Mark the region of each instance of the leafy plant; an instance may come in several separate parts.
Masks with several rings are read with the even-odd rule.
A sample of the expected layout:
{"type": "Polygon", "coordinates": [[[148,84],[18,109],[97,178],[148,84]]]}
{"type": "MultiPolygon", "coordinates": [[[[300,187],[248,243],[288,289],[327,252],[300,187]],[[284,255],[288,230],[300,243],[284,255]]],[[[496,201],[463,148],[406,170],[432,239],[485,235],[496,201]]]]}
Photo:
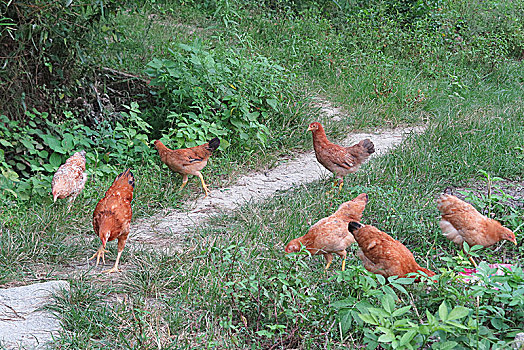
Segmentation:
{"type": "Polygon", "coordinates": [[[155,59],[149,63],[146,72],[152,79],[151,85],[159,87],[157,94],[160,115],[167,115],[167,118],[153,118],[151,122],[159,129],[163,129],[165,133],[173,137],[179,147],[186,147],[205,142],[212,136],[220,136],[231,142],[251,148],[262,147],[266,144],[272,119],[277,114],[287,86],[287,79],[285,69],[260,55],[247,55],[239,50],[207,51],[202,41],[196,41],[191,45],[179,44],[176,49],[170,50],[171,57],[167,59],[155,59]]]}

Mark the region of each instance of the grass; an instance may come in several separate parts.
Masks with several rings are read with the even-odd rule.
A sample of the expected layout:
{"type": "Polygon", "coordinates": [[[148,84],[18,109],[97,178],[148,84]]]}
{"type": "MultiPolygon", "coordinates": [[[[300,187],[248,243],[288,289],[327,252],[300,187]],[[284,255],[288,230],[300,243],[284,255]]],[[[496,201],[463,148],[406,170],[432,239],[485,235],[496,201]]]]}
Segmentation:
{"type": "MultiPolygon", "coordinates": [[[[491,348],[496,341],[509,342],[515,331],[522,328],[522,302],[510,307],[489,292],[463,287],[455,281],[454,270],[464,262],[454,245],[441,237],[435,199],[446,186],[484,188],[483,171],[510,181],[523,182],[524,112],[524,72],[521,61],[506,60],[489,71],[482,67],[445,60],[429,60],[418,65],[405,57],[351,54],[346,39],[325,16],[313,10],[295,16],[279,13],[267,17],[251,9],[248,16],[241,7],[221,8],[213,19],[202,9],[161,5],[138,12],[122,12],[117,19],[119,31],[132,33],[128,40],[112,43],[107,51],[94,52],[110,66],[136,73],[153,57],[162,57],[170,39],[182,41],[180,32],[196,27],[192,35],[204,37],[223,47],[233,43],[274,58],[296,74],[296,85],[305,96],[320,95],[342,106],[348,115],[342,121],[329,124],[329,138],[341,137],[345,130],[420,124],[427,126],[423,134],[410,136],[400,147],[364,165],[360,171],[347,177],[342,192],[329,195],[330,182],[314,182],[239,209],[229,216],[215,216],[188,236],[184,253],[127,245],[121,260],[124,272],[106,277],[84,263],[99,246],[90,224],[92,209],[113,179],[92,177],[69,214],[65,204],[33,203],[22,212],[19,207],[1,206],[0,239],[0,284],[5,286],[65,278],[71,283],[71,291],[58,296],[54,309],[65,327],[54,347],[77,349],[122,349],[241,348],[350,348],[372,343],[372,333],[382,334],[356,315],[371,306],[379,308],[389,287],[365,271],[354,254],[349,254],[348,269],[342,274],[339,259],[335,258],[332,270],[324,274],[322,258],[301,254],[285,256],[283,249],[288,240],[303,235],[312,223],[332,213],[340,204],[365,191],[371,197],[362,222],[375,225],[402,242],[412,251],[420,265],[441,273],[439,284],[406,285],[407,294],[396,288],[399,300],[397,307],[412,306],[406,318],[417,324],[430,321],[427,313],[438,314],[442,302],[470,309],[468,331],[454,327],[463,348],[491,348]],[[477,293],[483,302],[475,306],[472,292],[477,293]],[[242,19],[237,27],[229,22],[238,17],[242,19]]],[[[238,174],[277,163],[280,156],[297,148],[308,149],[311,142],[303,130],[316,115],[305,107],[309,101],[297,104],[303,125],[288,126],[294,135],[272,134],[273,149],[250,154],[231,149],[217,154],[204,171],[206,181],[216,186],[230,183],[238,174]]],[[[192,180],[184,193],[177,193],[180,180],[158,162],[133,169],[137,180],[133,208],[135,217],[146,217],[163,208],[183,207],[191,193],[200,191],[198,181],[192,180]]],[[[485,249],[480,255],[489,262],[517,263],[524,250],[521,244],[517,247],[505,245],[497,252],[485,249]]],[[[514,212],[500,211],[495,213],[522,240],[524,207],[517,206],[514,212]]],[[[522,276],[515,275],[509,284],[511,293],[522,287],[522,276]]],[[[116,257],[116,245],[109,243],[112,258],[116,257]]],[[[448,339],[442,330],[437,336],[448,339]]]]}

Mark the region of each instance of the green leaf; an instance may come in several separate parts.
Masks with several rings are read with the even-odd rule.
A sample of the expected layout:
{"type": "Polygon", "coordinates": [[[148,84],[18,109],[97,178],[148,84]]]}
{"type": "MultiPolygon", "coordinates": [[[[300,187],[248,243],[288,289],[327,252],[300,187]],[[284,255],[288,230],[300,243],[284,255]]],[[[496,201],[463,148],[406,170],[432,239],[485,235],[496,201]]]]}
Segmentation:
{"type": "Polygon", "coordinates": [[[270,105],[276,112],[277,110],[278,101],[275,99],[266,99],[267,104],[270,105]]]}
{"type": "Polygon", "coordinates": [[[392,314],[393,317],[397,317],[402,315],[406,313],[411,309],[411,305],[410,305],[399,308],[392,313],[392,314]]]}
{"type": "Polygon", "coordinates": [[[439,316],[442,321],[446,321],[448,316],[448,312],[447,305],[446,307],[444,300],[439,307],[439,316]]]}
{"type": "Polygon", "coordinates": [[[504,323],[500,318],[491,318],[490,322],[493,327],[498,330],[502,330],[503,329],[505,324],[504,323]]]}
{"type": "Polygon", "coordinates": [[[391,315],[394,310],[395,306],[394,298],[389,294],[385,294],[381,299],[382,305],[386,312],[390,315],[391,315]]]}
{"type": "Polygon", "coordinates": [[[62,154],[66,153],[64,149],[62,148],[60,140],[53,136],[48,134],[44,135],[42,135],[42,138],[47,145],[54,151],[62,154]]]}
{"type": "Polygon", "coordinates": [[[353,322],[352,311],[348,309],[346,309],[339,312],[339,321],[342,333],[346,333],[351,326],[353,322]]]}
{"type": "MultiPolygon", "coordinates": [[[[454,320],[462,318],[467,316],[468,315],[470,310],[462,306],[456,306],[447,316],[447,320],[454,320]]],[[[439,312],[440,314],[440,310],[439,308],[439,312]]]]}
{"type": "Polygon", "coordinates": [[[5,147],[13,147],[13,145],[11,143],[4,139],[0,139],[0,144],[1,144],[5,147]]]}
{"type": "Polygon", "coordinates": [[[394,335],[390,334],[383,334],[378,338],[378,342],[387,343],[394,341],[395,339],[394,335]]]}
{"type": "Polygon", "coordinates": [[[406,344],[410,343],[412,339],[416,336],[418,332],[417,329],[410,329],[401,337],[399,345],[401,346],[405,346],[406,344]]]}
{"type": "Polygon", "coordinates": [[[53,152],[50,157],[49,160],[50,165],[54,168],[58,168],[61,164],[62,159],[60,155],[58,153],[54,152],[53,152]]]}
{"type": "Polygon", "coordinates": [[[359,314],[358,316],[365,322],[374,325],[378,325],[377,318],[370,314],[359,314]]]}

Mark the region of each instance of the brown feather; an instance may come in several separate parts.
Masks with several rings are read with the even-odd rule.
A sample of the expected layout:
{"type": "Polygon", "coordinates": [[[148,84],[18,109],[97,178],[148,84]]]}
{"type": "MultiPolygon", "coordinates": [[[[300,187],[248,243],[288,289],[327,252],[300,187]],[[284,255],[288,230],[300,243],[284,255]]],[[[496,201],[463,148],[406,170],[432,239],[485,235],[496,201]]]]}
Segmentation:
{"type": "Polygon", "coordinates": [[[369,225],[362,225],[352,221],[348,226],[360,248],[357,255],[362,261],[365,268],[372,273],[379,274],[387,278],[391,276],[407,277],[407,274],[414,273],[421,271],[425,273],[429,276],[435,276],[434,272],[424,268],[417,264],[411,251],[400,242],[373,226],[369,225]]]}
{"type": "Polygon", "coordinates": [[[502,240],[508,240],[516,244],[516,239],[514,233],[501,225],[498,221],[489,218],[479,213],[472,205],[461,200],[455,196],[448,194],[441,194],[437,202],[437,207],[441,214],[440,226],[445,237],[459,245],[466,241],[470,246],[479,245],[486,247],[493,245],[502,240]]]}

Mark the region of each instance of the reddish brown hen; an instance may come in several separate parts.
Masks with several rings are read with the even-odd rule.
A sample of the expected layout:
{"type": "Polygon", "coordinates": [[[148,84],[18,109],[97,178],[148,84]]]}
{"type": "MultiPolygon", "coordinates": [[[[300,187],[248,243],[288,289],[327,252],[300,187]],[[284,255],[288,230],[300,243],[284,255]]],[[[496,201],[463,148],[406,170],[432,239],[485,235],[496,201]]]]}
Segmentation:
{"type": "Polygon", "coordinates": [[[375,227],[370,225],[363,225],[357,222],[349,222],[348,229],[353,235],[360,248],[357,255],[362,261],[365,268],[372,273],[379,274],[387,278],[391,276],[407,277],[407,274],[421,271],[430,276],[434,276],[435,273],[417,264],[411,251],[398,241],[375,227]]]}
{"type": "Polygon", "coordinates": [[[98,250],[89,260],[97,258],[97,267],[101,258],[105,265],[105,260],[104,256],[106,243],[118,238],[118,254],[113,268],[102,272],[110,273],[119,271],[118,264],[128,236],[132,213],[131,202],[133,197],[134,183],[134,177],[130,169],[128,169],[117,176],[112,185],[107,191],[104,198],[99,201],[93,214],[93,224],[94,230],[101,240],[102,244],[98,250]]]}
{"type": "Polygon", "coordinates": [[[294,239],[288,243],[285,249],[286,253],[296,252],[300,251],[303,245],[312,255],[322,254],[327,262],[325,269],[328,269],[333,259],[333,253],[337,254],[343,259],[342,266],[344,272],[347,253],[346,248],[356,241],[348,230],[348,223],[351,221],[360,221],[364,210],[368,200],[367,194],[363,193],[352,200],[341,204],[336,212],[330,216],[322,219],[312,226],[304,236],[294,239]]]}
{"type": "Polygon", "coordinates": [[[64,164],[59,167],[52,180],[52,191],[54,203],[58,199],[69,197],[69,207],[79,194],[80,194],[84,187],[87,179],[87,175],[85,171],[86,165],[86,151],[75,152],[70,158],[68,158],[64,164]]]}
{"type": "Polygon", "coordinates": [[[312,131],[313,139],[313,144],[317,160],[327,169],[333,173],[339,182],[339,191],[342,187],[344,182],[344,176],[357,171],[361,165],[371,154],[375,152],[374,145],[369,139],[365,139],[354,145],[349,147],[345,147],[331,143],[327,138],[323,127],[319,122],[309,124],[308,131],[312,131]]]}
{"type": "Polygon", "coordinates": [[[207,162],[213,151],[214,151],[219,147],[220,143],[219,139],[215,137],[207,143],[194,147],[183,149],[172,150],[168,148],[161,142],[157,140],[154,143],[156,149],[157,149],[162,162],[166,164],[171,170],[180,174],[183,175],[182,184],[179,190],[182,190],[188,181],[188,175],[197,175],[200,179],[206,196],[208,195],[209,191],[200,172],[207,164],[207,162]]]}
{"type": "MultiPolygon", "coordinates": [[[[502,240],[507,240],[517,245],[516,238],[512,231],[504,227],[497,221],[489,218],[481,214],[471,205],[452,195],[443,193],[437,201],[437,207],[442,216],[439,224],[444,236],[461,247],[463,246],[463,242],[467,242],[469,246],[480,245],[485,247],[489,247],[502,240]]],[[[476,266],[474,261],[470,256],[470,261],[476,266]]]]}

